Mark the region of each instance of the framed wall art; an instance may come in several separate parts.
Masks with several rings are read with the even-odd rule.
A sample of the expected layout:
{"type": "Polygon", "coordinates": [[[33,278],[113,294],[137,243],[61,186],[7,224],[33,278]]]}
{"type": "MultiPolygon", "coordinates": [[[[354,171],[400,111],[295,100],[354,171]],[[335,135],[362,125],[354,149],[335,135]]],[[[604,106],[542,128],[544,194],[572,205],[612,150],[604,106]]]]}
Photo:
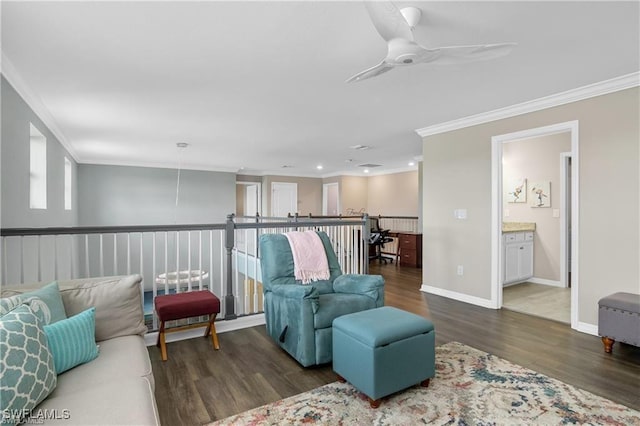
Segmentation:
{"type": "Polygon", "coordinates": [[[508,203],[526,203],[527,199],[527,178],[510,178],[507,182],[505,189],[505,198],[508,203]]]}
{"type": "Polygon", "coordinates": [[[530,184],[530,206],[533,208],[547,208],[551,207],[550,188],[550,181],[539,181],[530,184]]]}

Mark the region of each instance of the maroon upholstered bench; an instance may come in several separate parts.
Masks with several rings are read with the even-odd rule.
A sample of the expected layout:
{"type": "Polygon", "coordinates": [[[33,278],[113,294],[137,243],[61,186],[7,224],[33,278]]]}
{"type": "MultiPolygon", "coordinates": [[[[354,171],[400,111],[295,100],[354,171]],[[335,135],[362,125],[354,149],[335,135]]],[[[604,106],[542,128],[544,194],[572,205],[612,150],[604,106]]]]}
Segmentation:
{"type": "Polygon", "coordinates": [[[205,338],[211,333],[213,345],[216,350],[220,349],[215,327],[215,319],[220,310],[220,300],[211,292],[207,290],[187,292],[158,296],[155,299],[155,310],[160,322],[160,328],[158,336],[157,344],[161,349],[162,360],[167,361],[167,354],[165,338],[165,333],[179,331],[193,328],[207,326],[204,336],[205,338]],[[189,325],[172,328],[165,331],[165,322],[168,321],[200,316],[209,315],[209,322],[189,325]]]}

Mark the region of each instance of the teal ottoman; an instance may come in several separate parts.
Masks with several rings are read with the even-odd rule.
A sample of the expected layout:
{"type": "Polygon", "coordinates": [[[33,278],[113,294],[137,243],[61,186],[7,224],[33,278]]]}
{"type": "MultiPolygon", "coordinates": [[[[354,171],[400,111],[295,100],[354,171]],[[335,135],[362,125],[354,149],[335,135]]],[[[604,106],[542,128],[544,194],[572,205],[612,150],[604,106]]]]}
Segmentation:
{"type": "Polygon", "coordinates": [[[333,322],[333,370],[338,374],[341,381],[347,381],[360,391],[367,395],[373,408],[379,407],[381,398],[420,383],[426,387],[429,383],[429,379],[435,376],[435,331],[432,323],[423,317],[391,307],[381,307],[338,317],[333,322]]]}

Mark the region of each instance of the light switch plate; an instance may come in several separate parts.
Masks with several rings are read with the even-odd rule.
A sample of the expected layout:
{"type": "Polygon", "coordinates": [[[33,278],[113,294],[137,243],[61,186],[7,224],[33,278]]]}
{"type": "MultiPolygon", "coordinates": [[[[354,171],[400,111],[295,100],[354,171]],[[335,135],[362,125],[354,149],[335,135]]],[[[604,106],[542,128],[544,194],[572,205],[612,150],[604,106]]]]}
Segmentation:
{"type": "Polygon", "coordinates": [[[503,216],[505,217],[509,217],[510,215],[510,210],[508,209],[504,209],[503,212],[503,216]]]}
{"type": "Polygon", "coordinates": [[[465,209],[455,209],[454,212],[454,216],[456,219],[460,219],[463,220],[467,218],[467,210],[465,209]]]}
{"type": "Polygon", "coordinates": [[[560,216],[560,210],[558,209],[553,209],[553,213],[552,213],[554,218],[559,218],[560,216]]]}

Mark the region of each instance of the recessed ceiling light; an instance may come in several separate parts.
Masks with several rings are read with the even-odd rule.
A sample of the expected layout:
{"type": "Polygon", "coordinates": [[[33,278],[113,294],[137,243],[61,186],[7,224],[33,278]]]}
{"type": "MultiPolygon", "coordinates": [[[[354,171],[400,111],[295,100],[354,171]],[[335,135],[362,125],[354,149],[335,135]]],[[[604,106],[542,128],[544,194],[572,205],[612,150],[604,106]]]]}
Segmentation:
{"type": "Polygon", "coordinates": [[[180,142],[176,143],[176,145],[178,148],[185,148],[189,146],[189,144],[185,142],[180,142]]]}
{"type": "Polygon", "coordinates": [[[415,164],[415,162],[411,161],[407,164],[410,166],[414,166],[415,164]]]}
{"type": "Polygon", "coordinates": [[[365,168],[364,173],[369,173],[369,171],[370,170],[366,169],[365,168]]]}
{"type": "Polygon", "coordinates": [[[323,168],[323,166],[322,165],[318,165],[315,167],[319,170],[322,170],[323,168]]]}
{"type": "Polygon", "coordinates": [[[295,166],[291,165],[285,165],[287,164],[283,165],[282,164],[281,168],[292,168],[295,166]]]}

